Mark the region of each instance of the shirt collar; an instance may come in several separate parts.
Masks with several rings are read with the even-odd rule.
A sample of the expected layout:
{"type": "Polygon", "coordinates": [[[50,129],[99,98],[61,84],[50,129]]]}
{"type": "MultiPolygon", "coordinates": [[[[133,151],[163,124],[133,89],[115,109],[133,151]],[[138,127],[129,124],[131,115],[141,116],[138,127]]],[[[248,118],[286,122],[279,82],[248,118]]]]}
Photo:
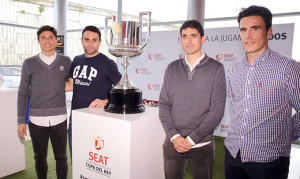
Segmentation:
{"type": "Polygon", "coordinates": [[[205,53],[202,52],[202,54],[199,59],[195,62],[193,67],[191,66],[190,65],[186,58],[186,54],[185,56],[184,60],[185,58],[185,63],[186,63],[190,70],[191,72],[201,61],[202,60],[205,58],[205,53]]]}
{"type": "Polygon", "coordinates": [[[271,50],[268,46],[267,49],[257,58],[261,61],[264,60],[268,58],[271,52],[271,50]]]}
{"type": "Polygon", "coordinates": [[[57,54],[56,52],[51,56],[47,56],[41,53],[40,52],[39,56],[43,61],[46,60],[54,60],[56,58],[57,54]]]}
{"type": "MultiPolygon", "coordinates": [[[[268,58],[268,57],[271,52],[271,50],[268,46],[265,51],[261,54],[254,60],[254,64],[257,63],[259,63],[263,61],[268,58]]],[[[248,64],[250,64],[247,62],[247,58],[245,53],[243,60],[248,64]]]]}
{"type": "Polygon", "coordinates": [[[56,60],[57,55],[56,51],[52,56],[49,57],[41,53],[40,52],[39,56],[42,61],[48,65],[50,65],[53,61],[54,63],[55,58],[56,60]]]}

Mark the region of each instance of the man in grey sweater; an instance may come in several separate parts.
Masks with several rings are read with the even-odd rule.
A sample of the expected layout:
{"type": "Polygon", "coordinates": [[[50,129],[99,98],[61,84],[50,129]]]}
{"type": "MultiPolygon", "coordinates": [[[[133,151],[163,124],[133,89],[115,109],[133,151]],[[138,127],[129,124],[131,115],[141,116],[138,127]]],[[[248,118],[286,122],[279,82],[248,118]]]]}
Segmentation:
{"type": "Polygon", "coordinates": [[[28,96],[30,96],[30,101],[29,130],[34,152],[35,166],[38,179],[46,179],[48,167],[47,164],[47,158],[48,142],[50,137],[53,148],[56,164],[57,179],[66,179],[68,170],[66,146],[67,142],[67,114],[65,96],[65,85],[68,78],[69,70],[71,65],[71,61],[69,57],[63,56],[56,53],[55,49],[57,41],[57,31],[52,26],[42,26],[37,32],[37,38],[41,49],[41,53],[25,60],[22,67],[22,71],[21,80],[18,93],[18,120],[18,134],[21,139],[25,140],[26,132],[25,115],[28,96]]]}
{"type": "Polygon", "coordinates": [[[159,115],[161,122],[166,134],[166,139],[163,145],[163,150],[165,177],[168,179],[183,179],[186,162],[189,161],[191,166],[194,178],[200,178],[211,179],[214,160],[214,145],[213,132],[220,122],[223,116],[224,112],[226,97],[226,84],[224,68],[221,63],[209,57],[201,51],[201,47],[205,40],[204,31],[202,26],[197,20],[190,20],[183,23],[180,29],[181,41],[182,46],[185,51],[185,58],[179,59],[169,64],[166,71],[162,88],[159,100],[159,115]]]}

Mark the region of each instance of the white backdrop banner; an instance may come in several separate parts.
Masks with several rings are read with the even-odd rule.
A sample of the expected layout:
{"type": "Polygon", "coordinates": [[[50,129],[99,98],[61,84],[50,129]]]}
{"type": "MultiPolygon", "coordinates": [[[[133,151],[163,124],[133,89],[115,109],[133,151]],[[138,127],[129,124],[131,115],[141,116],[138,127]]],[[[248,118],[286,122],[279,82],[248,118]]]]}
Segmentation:
{"type": "MultiPolygon", "coordinates": [[[[183,57],[185,53],[181,47],[179,30],[171,31],[151,32],[150,39],[147,45],[140,56],[132,58],[129,58],[128,75],[132,82],[142,90],[144,99],[158,101],[160,92],[163,82],[164,74],[168,64],[173,61],[183,57]]],[[[204,30],[206,40],[202,48],[207,55],[223,63],[226,72],[231,63],[245,54],[244,50],[242,46],[238,27],[228,27],[226,28],[213,28],[204,30]]],[[[271,49],[290,57],[292,56],[292,51],[294,28],[294,24],[279,24],[277,25],[273,25],[273,34],[269,41],[269,45],[271,49]]],[[[214,135],[226,137],[229,131],[231,118],[232,110],[229,98],[227,98],[224,116],[220,124],[216,129],[214,135]]],[[[122,59],[118,58],[117,62],[120,73],[123,69],[121,64],[122,59]]]]}

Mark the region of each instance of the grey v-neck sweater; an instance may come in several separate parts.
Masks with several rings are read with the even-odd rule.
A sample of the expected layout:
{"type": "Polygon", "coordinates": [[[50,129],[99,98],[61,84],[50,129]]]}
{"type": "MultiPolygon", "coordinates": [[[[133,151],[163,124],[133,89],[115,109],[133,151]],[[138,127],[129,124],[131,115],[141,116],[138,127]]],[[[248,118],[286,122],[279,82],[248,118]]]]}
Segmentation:
{"type": "Polygon", "coordinates": [[[30,116],[40,116],[42,117],[60,115],[68,113],[66,109],[65,94],[65,83],[68,79],[69,72],[71,64],[71,61],[69,57],[57,54],[57,56],[53,63],[49,65],[45,64],[39,57],[39,55],[34,56],[29,58],[24,61],[22,68],[21,80],[18,93],[18,117],[17,121],[19,124],[25,123],[25,115],[27,104],[28,95],[30,97],[30,116]]]}
{"type": "Polygon", "coordinates": [[[188,136],[197,144],[207,142],[213,140],[213,132],[220,122],[223,116],[226,99],[226,84],[224,67],[221,63],[205,55],[205,59],[204,57],[191,73],[184,59],[177,60],[169,64],[166,70],[164,80],[159,100],[159,116],[163,127],[168,138],[171,139],[176,134],[180,134],[183,138],[188,136]]]}

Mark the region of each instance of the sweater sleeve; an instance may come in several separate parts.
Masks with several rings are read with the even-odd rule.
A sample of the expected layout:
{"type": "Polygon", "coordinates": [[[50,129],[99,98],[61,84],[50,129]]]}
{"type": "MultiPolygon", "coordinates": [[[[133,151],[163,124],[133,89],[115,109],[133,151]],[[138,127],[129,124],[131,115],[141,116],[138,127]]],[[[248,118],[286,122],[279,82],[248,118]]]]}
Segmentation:
{"type": "Polygon", "coordinates": [[[160,94],[159,101],[159,117],[162,125],[166,134],[166,136],[170,139],[175,135],[179,133],[176,129],[175,126],[175,125],[171,116],[171,111],[172,105],[170,99],[170,84],[169,86],[170,81],[169,80],[170,70],[169,66],[166,71],[164,78],[164,80],[160,94]]]}
{"type": "Polygon", "coordinates": [[[226,86],[225,71],[223,65],[217,69],[217,70],[213,80],[214,80],[212,90],[210,109],[206,118],[203,122],[190,133],[189,136],[195,143],[198,143],[202,141],[204,137],[205,137],[213,132],[220,122],[224,114],[225,105],[226,101],[226,86]]]}
{"type": "Polygon", "coordinates": [[[29,74],[27,66],[26,61],[25,61],[22,66],[21,80],[20,83],[18,92],[17,107],[17,123],[20,124],[24,124],[25,122],[25,117],[27,105],[27,101],[29,96],[30,80],[30,74],[29,74]]]}

